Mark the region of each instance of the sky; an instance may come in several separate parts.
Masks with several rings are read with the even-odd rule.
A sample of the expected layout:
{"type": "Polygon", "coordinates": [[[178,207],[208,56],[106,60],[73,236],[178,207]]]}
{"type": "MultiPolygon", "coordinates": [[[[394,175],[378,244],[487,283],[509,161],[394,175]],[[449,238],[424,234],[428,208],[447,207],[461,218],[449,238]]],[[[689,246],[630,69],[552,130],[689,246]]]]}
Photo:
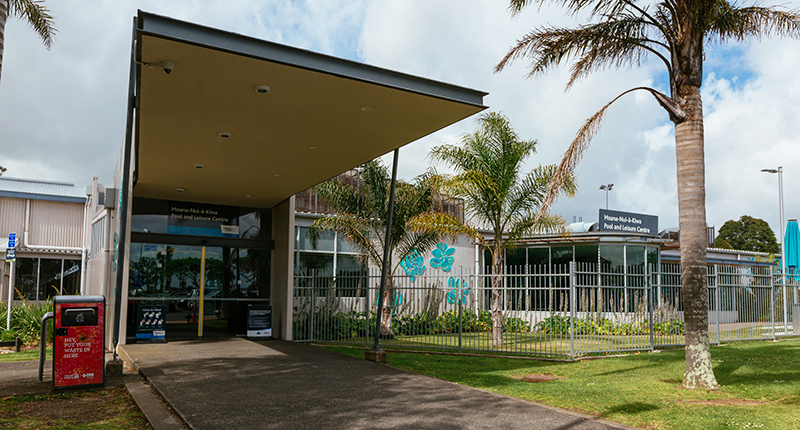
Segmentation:
{"type": "MultiPolygon", "coordinates": [[[[132,22],[136,9],[488,92],[483,104],[506,115],[522,138],[537,140],[537,153],[525,163],[528,170],[540,164],[558,163],[583,121],[620,93],[633,86],[652,86],[667,93],[663,65],[651,59],[632,69],[610,69],[592,74],[564,92],[570,67],[564,65],[529,79],[524,59],[498,74],[492,70],[518,38],[537,26],[573,26],[585,22],[554,7],[532,7],[512,18],[503,0],[202,0],[141,1],[119,0],[46,0],[59,29],[53,48],[47,51],[34,31],[18,18],[8,19],[0,85],[0,165],[9,169],[3,176],[68,182],[84,186],[96,175],[101,183],[110,185],[124,136],[132,22]]],[[[768,38],[740,43],[707,45],[702,93],[704,105],[707,222],[718,229],[727,221],[747,215],[767,220],[777,235],[780,224],[778,174],[761,173],[761,169],[783,167],[785,219],[800,218],[800,111],[800,40],[768,38]]],[[[608,199],[609,209],[658,216],[660,229],[678,226],[677,183],[673,124],[651,96],[641,91],[627,95],[609,109],[602,127],[577,168],[579,190],[574,198],[561,198],[552,210],[570,222],[576,218],[595,222],[607,196],[598,186],[613,183],[608,199]]],[[[424,155],[435,145],[457,144],[463,135],[475,130],[475,118],[469,118],[406,146],[400,151],[399,176],[408,180],[424,172],[431,163],[424,155]]],[[[800,8],[800,0],[779,3],[790,8],[800,8]]]]}

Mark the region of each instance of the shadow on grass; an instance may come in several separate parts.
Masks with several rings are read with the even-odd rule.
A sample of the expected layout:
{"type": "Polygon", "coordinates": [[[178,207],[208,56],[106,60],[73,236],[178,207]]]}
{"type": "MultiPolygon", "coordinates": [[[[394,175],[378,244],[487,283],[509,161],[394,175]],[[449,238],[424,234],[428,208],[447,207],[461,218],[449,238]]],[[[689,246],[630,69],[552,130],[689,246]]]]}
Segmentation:
{"type": "Polygon", "coordinates": [[[613,414],[621,414],[628,415],[651,411],[659,409],[661,407],[651,403],[641,402],[632,402],[620,404],[607,409],[600,415],[605,419],[613,414]]]}

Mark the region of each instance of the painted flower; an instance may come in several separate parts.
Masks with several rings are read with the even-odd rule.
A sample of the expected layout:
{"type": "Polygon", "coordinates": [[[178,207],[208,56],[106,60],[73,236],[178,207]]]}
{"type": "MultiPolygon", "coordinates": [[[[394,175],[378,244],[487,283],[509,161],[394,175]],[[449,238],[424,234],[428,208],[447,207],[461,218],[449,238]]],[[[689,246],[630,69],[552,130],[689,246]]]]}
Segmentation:
{"type": "Polygon", "coordinates": [[[424,258],[418,250],[413,250],[408,254],[401,260],[400,265],[404,270],[406,274],[410,276],[410,280],[413,282],[415,281],[416,277],[421,276],[425,271],[424,258]]]}
{"type": "Polygon", "coordinates": [[[462,303],[466,303],[469,296],[469,288],[468,284],[465,279],[461,279],[453,277],[448,278],[448,286],[449,290],[446,295],[447,302],[451,304],[462,303]]]}
{"type": "Polygon", "coordinates": [[[451,270],[452,265],[454,261],[454,257],[451,256],[455,253],[455,248],[449,246],[441,242],[437,244],[437,248],[432,251],[433,257],[430,261],[431,267],[440,267],[443,271],[448,272],[451,270]]]}

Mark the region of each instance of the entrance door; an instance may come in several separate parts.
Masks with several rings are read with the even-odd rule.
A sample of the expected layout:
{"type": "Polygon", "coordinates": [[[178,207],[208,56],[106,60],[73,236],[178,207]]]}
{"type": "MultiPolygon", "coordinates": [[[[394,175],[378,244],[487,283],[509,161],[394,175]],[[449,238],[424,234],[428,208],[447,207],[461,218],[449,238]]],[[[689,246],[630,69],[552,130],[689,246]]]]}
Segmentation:
{"type": "Polygon", "coordinates": [[[137,329],[134,321],[139,306],[162,305],[166,307],[166,340],[179,340],[233,336],[245,332],[247,303],[268,302],[268,291],[261,275],[264,271],[260,267],[268,258],[264,251],[230,247],[149,244],[133,243],[131,249],[131,262],[129,296],[128,338],[134,337],[137,329]]]}

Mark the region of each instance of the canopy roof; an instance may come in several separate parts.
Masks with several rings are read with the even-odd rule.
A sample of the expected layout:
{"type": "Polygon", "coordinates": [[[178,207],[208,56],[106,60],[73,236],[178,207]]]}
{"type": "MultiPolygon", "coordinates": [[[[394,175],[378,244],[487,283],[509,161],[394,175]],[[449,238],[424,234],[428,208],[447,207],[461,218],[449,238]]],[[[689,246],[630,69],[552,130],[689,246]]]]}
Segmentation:
{"type": "Polygon", "coordinates": [[[483,92],[446,84],[146,13],[140,11],[136,23],[136,168],[134,196],[255,207],[272,207],[298,192],[485,109],[483,92]],[[175,65],[169,75],[162,70],[165,60],[175,65]],[[267,93],[256,92],[257,85],[270,87],[267,93]]]}

